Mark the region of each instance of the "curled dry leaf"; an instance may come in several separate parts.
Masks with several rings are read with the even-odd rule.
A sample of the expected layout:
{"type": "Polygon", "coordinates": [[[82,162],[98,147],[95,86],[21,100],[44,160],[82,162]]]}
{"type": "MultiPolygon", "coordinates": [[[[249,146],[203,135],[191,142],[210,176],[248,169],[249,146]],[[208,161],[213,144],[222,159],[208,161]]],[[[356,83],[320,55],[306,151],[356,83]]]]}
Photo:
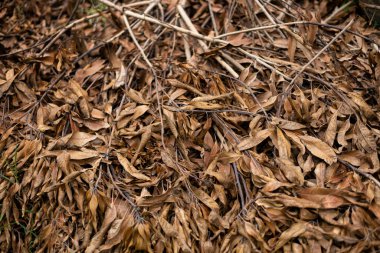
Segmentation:
{"type": "Polygon", "coordinates": [[[307,228],[307,224],[303,222],[299,222],[294,224],[288,229],[282,233],[276,245],[275,250],[276,251],[286,244],[291,239],[299,236],[306,232],[307,228]]]}
{"type": "Polygon", "coordinates": [[[193,188],[192,190],[197,198],[207,206],[211,209],[214,210],[219,210],[219,205],[206,193],[200,189],[198,188],[193,188]]]}
{"type": "Polygon", "coordinates": [[[78,147],[82,147],[86,145],[88,143],[96,139],[97,137],[94,135],[84,132],[76,132],[74,133],[73,133],[67,143],[69,145],[77,146],[78,147]]]}
{"type": "Polygon", "coordinates": [[[242,140],[238,145],[239,150],[242,151],[255,147],[261,143],[267,138],[270,136],[271,132],[267,129],[263,130],[262,130],[256,133],[254,137],[248,137],[242,140]]]}
{"type": "Polygon", "coordinates": [[[117,153],[117,157],[120,163],[125,170],[127,172],[133,177],[137,179],[148,181],[150,181],[150,178],[147,176],[139,172],[132,164],[128,159],[121,155],[122,154],[117,153]]]}
{"type": "Polygon", "coordinates": [[[310,136],[300,136],[300,138],[302,142],[306,147],[314,156],[318,157],[326,162],[326,163],[331,164],[337,161],[337,157],[334,151],[329,145],[317,138],[310,136]]]}

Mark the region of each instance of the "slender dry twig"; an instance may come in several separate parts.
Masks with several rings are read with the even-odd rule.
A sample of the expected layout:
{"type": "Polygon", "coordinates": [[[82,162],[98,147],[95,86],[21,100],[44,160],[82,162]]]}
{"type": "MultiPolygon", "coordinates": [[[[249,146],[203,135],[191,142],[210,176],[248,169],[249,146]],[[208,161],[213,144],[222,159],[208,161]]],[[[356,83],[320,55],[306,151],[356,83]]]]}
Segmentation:
{"type": "Polygon", "coordinates": [[[353,18],[344,28],[344,29],[337,34],[334,38],[317,53],[309,62],[302,67],[302,68],[292,80],[290,84],[291,86],[295,81],[303,72],[308,66],[318,58],[320,57],[322,53],[328,49],[345,31],[346,30],[353,24],[354,20],[353,18]]]}
{"type": "Polygon", "coordinates": [[[182,33],[190,35],[196,38],[211,42],[218,42],[226,44],[229,42],[225,42],[221,40],[218,41],[211,38],[189,30],[181,27],[169,24],[154,18],[144,15],[140,14],[127,10],[126,10],[119,6],[107,0],[98,0],[101,2],[119,11],[124,13],[125,15],[129,16],[156,24],[164,27],[169,28],[182,33]]]}
{"type": "MultiPolygon", "coordinates": [[[[187,14],[183,8],[184,7],[180,4],[178,4],[177,7],[177,9],[181,17],[190,30],[195,33],[199,34],[195,27],[192,23],[190,19],[187,14]]],[[[221,66],[223,66],[230,74],[236,78],[239,77],[239,74],[234,71],[231,66],[230,66],[219,56],[215,56],[215,58],[221,66]]],[[[199,43],[203,49],[203,50],[207,51],[209,49],[205,42],[201,40],[198,40],[199,43]]]]}
{"type": "Polygon", "coordinates": [[[345,31],[347,29],[353,24],[354,20],[353,18],[345,27],[342,31],[341,31],[327,44],[306,64],[302,67],[302,68],[291,81],[289,84],[282,97],[279,105],[279,109],[277,112],[277,116],[279,116],[281,114],[282,110],[283,109],[281,109],[286,97],[287,97],[289,93],[293,88],[295,82],[302,74],[310,64],[314,62],[317,58],[319,58],[321,54],[327,50],[345,31]]]}
{"type": "MultiPolygon", "coordinates": [[[[153,64],[150,61],[146,55],[143,49],[140,45],[135,36],[129,23],[126,15],[123,15],[123,19],[129,33],[134,43],[140,52],[144,60],[147,64],[154,77],[154,80],[156,92],[156,96],[161,124],[161,135],[163,147],[165,148],[164,137],[164,125],[162,109],[159,92],[158,85],[157,75],[156,75],[153,64]]],[[[156,4],[156,2],[152,2],[149,6],[147,10],[151,11],[156,4]]],[[[137,157],[133,159],[135,160],[137,157]]]]}
{"type": "MultiPolygon", "coordinates": [[[[263,5],[260,1],[261,0],[255,0],[256,4],[259,5],[260,8],[271,22],[272,24],[277,25],[277,23],[271,15],[263,5]]],[[[286,37],[282,32],[283,31],[279,30],[280,33],[283,38],[287,38],[286,37]]]]}
{"type": "Polygon", "coordinates": [[[368,173],[366,173],[355,167],[349,163],[341,159],[338,159],[340,163],[344,164],[345,165],[352,170],[357,173],[367,178],[373,182],[380,188],[380,181],[370,174],[368,173]]]}
{"type": "MultiPolygon", "coordinates": [[[[211,38],[203,35],[199,34],[195,28],[192,24],[191,21],[187,23],[185,19],[186,26],[187,25],[193,26],[194,30],[190,30],[163,22],[159,20],[129,11],[122,8],[107,0],[98,0],[103,3],[117,10],[122,12],[126,15],[140,19],[169,28],[182,33],[187,34],[201,40],[204,40],[210,42],[225,44],[229,44],[229,42],[224,40],[211,38]]],[[[247,52],[239,47],[238,50],[249,57],[255,59],[259,63],[267,67],[286,78],[291,79],[273,67],[268,64],[260,57],[247,52]]],[[[215,56],[216,60],[232,75],[236,78],[239,76],[231,67],[220,58],[220,56],[215,56]]],[[[182,12],[183,17],[187,16],[186,12],[184,12],[183,8],[179,7],[180,15],[182,12]]],[[[204,47],[201,45],[207,46],[203,41],[200,46],[204,47]]],[[[177,9],[179,5],[178,4],[177,9]]],[[[189,21],[188,17],[187,18],[189,21]]]]}
{"type": "Polygon", "coordinates": [[[241,71],[243,71],[245,69],[244,66],[243,66],[228,54],[222,51],[220,53],[222,56],[224,58],[231,63],[238,69],[241,71]]]}
{"type": "Polygon", "coordinates": [[[337,15],[343,11],[353,3],[352,1],[348,1],[348,2],[344,4],[340,7],[334,10],[333,13],[323,20],[322,23],[325,24],[329,23],[330,21],[334,19],[337,15]]]}
{"type": "Polygon", "coordinates": [[[216,23],[214,15],[212,8],[212,1],[207,1],[208,5],[208,7],[212,23],[215,34],[218,35],[218,32],[216,23]]]}
{"type": "Polygon", "coordinates": [[[242,186],[240,180],[240,173],[238,171],[236,164],[236,162],[232,163],[232,165],[235,177],[235,183],[238,190],[238,194],[240,199],[241,208],[245,208],[245,200],[243,191],[242,186]]]}
{"type": "MultiPolygon", "coordinates": [[[[282,29],[287,26],[298,25],[298,24],[305,25],[312,25],[324,27],[338,30],[342,30],[345,29],[338,26],[327,24],[314,22],[306,21],[293,21],[295,22],[290,22],[271,25],[257,27],[240,30],[235,31],[219,35],[214,37],[214,39],[218,39],[229,36],[244,33],[252,32],[270,29],[277,28],[282,29]]],[[[374,42],[373,39],[372,39],[357,32],[348,29],[344,31],[346,32],[358,36],[364,39],[369,41],[374,42]]]]}
{"type": "MultiPolygon", "coordinates": [[[[249,193],[247,192],[247,188],[245,184],[246,184],[244,180],[241,181],[240,178],[241,174],[240,173],[237,169],[235,164],[235,168],[233,165],[233,170],[235,178],[235,183],[238,189],[238,193],[241,203],[241,208],[244,209],[245,207],[245,200],[243,192],[243,187],[245,190],[245,196],[249,198],[249,193]]],[[[239,144],[240,142],[238,138],[235,134],[227,125],[224,121],[224,120],[220,118],[217,114],[213,113],[212,117],[216,124],[224,130],[226,134],[230,135],[235,142],[235,145],[239,144]]]]}
{"type": "Polygon", "coordinates": [[[132,8],[137,7],[142,5],[153,4],[151,3],[157,4],[158,1],[156,0],[148,0],[146,1],[139,1],[134,3],[126,4],[125,4],[121,7],[126,8],[132,8]]]}
{"type": "Polygon", "coordinates": [[[144,51],[137,40],[133,32],[126,16],[127,15],[123,15],[123,19],[129,33],[134,43],[140,52],[144,60],[147,64],[150,69],[153,70],[153,68],[154,68],[152,64],[149,60],[144,51]]]}
{"type": "Polygon", "coordinates": [[[248,52],[245,50],[241,48],[237,48],[238,51],[247,56],[255,60],[262,65],[275,72],[283,77],[287,80],[291,80],[291,78],[284,74],[280,71],[275,68],[267,63],[268,60],[264,60],[264,59],[258,56],[248,52]]]}
{"type": "Polygon", "coordinates": [[[102,14],[98,13],[94,13],[96,14],[89,15],[80,19],[74,21],[64,27],[58,31],[58,32],[52,40],[37,54],[37,57],[39,57],[43,55],[59,38],[63,34],[68,30],[80,23],[100,16],[102,14]]]}
{"type": "MultiPolygon", "coordinates": [[[[186,60],[189,62],[191,58],[190,46],[188,42],[188,38],[186,34],[184,34],[183,37],[184,48],[185,50],[186,60]]],[[[184,21],[180,20],[181,25],[184,26],[183,22],[184,21]]]]}

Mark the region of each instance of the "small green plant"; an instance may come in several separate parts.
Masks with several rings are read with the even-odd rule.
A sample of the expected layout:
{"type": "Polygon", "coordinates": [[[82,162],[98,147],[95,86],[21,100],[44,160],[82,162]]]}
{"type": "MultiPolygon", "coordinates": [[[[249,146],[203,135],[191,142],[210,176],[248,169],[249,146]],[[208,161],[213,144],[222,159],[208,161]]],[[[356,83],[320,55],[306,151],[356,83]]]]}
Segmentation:
{"type": "Polygon", "coordinates": [[[108,8],[107,5],[106,5],[102,3],[97,0],[91,0],[91,5],[92,5],[90,9],[87,10],[87,14],[91,15],[92,14],[99,12],[105,11],[108,8]]]}
{"type": "MultiPolygon", "coordinates": [[[[87,16],[90,15],[101,12],[105,11],[108,7],[104,4],[100,2],[97,0],[91,0],[91,6],[90,8],[85,10],[85,12],[87,16]]],[[[91,24],[93,24],[98,21],[102,22],[104,24],[106,23],[106,19],[103,17],[101,16],[95,19],[90,19],[89,22],[91,24]]]]}
{"type": "Polygon", "coordinates": [[[10,165],[10,168],[13,173],[13,175],[15,179],[15,180],[18,184],[19,179],[18,181],[18,176],[20,172],[17,168],[17,150],[16,150],[12,158],[12,161],[10,165]]]}

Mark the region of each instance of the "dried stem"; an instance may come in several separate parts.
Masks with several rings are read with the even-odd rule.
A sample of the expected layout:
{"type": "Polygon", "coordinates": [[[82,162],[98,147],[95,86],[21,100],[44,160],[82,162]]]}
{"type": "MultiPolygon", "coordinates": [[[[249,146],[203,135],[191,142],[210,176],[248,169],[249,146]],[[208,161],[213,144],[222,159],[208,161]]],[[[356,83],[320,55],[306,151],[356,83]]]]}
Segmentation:
{"type": "Polygon", "coordinates": [[[353,166],[349,163],[341,159],[339,159],[339,162],[343,163],[345,165],[355,172],[367,178],[373,182],[380,188],[380,181],[375,178],[375,177],[370,174],[364,172],[357,168],[353,166]]]}
{"type": "Polygon", "coordinates": [[[43,55],[59,38],[64,33],[69,29],[78,24],[87,20],[100,16],[100,13],[97,13],[90,15],[74,21],[67,25],[61,29],[59,31],[55,36],[37,55],[37,57],[39,57],[43,55]]]}
{"type": "Polygon", "coordinates": [[[302,74],[310,64],[314,62],[317,58],[319,58],[321,54],[327,50],[345,31],[347,29],[353,24],[354,20],[353,18],[345,27],[342,31],[341,31],[326,45],[306,64],[302,67],[302,68],[291,81],[289,85],[285,91],[281,99],[280,105],[279,106],[279,110],[277,111],[277,115],[278,117],[281,113],[282,109],[281,109],[285,99],[293,88],[295,82],[302,74]]]}
{"type": "MultiPolygon", "coordinates": [[[[195,33],[199,34],[195,27],[192,23],[190,19],[180,3],[177,5],[177,9],[181,17],[190,30],[195,33]]],[[[239,77],[239,74],[234,71],[231,66],[230,66],[219,56],[215,56],[215,58],[221,66],[223,66],[230,74],[236,78],[239,77]]],[[[210,50],[209,49],[205,42],[201,40],[198,40],[199,43],[204,51],[210,50]]]]}
{"type": "Polygon", "coordinates": [[[352,1],[348,1],[348,2],[344,4],[340,7],[339,8],[334,10],[332,14],[327,17],[327,18],[322,21],[323,24],[327,24],[328,23],[332,20],[340,13],[343,11],[353,3],[352,1]]]}
{"type": "MultiPolygon", "coordinates": [[[[219,35],[214,37],[214,39],[221,39],[221,38],[233,35],[244,33],[252,32],[271,29],[276,28],[283,29],[288,26],[296,25],[300,24],[301,25],[312,25],[324,27],[338,30],[342,30],[345,29],[338,26],[327,24],[314,22],[304,21],[293,21],[295,22],[290,22],[278,24],[263,26],[251,28],[240,30],[235,31],[219,35]]],[[[348,29],[344,31],[346,32],[358,36],[366,40],[373,42],[374,41],[370,38],[354,31],[348,30],[348,29]]]]}

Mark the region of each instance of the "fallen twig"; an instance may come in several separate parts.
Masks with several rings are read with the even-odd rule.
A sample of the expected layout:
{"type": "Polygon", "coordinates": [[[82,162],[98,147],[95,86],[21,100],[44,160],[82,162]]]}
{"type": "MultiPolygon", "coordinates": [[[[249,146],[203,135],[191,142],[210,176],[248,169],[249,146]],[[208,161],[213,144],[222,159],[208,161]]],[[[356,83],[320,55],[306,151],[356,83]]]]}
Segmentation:
{"type": "Polygon", "coordinates": [[[347,29],[353,24],[354,20],[353,18],[345,27],[342,31],[341,31],[326,45],[306,64],[302,67],[302,68],[291,81],[289,84],[289,85],[282,96],[281,101],[280,99],[279,109],[277,112],[277,116],[281,115],[282,109],[281,109],[285,99],[293,88],[295,82],[312,62],[313,62],[335,42],[345,31],[347,29]]]}
{"type": "Polygon", "coordinates": [[[375,177],[368,173],[366,173],[355,167],[349,163],[341,159],[338,159],[340,163],[344,164],[345,165],[352,170],[357,173],[367,178],[373,182],[380,188],[380,181],[375,178],[375,177]]]}

